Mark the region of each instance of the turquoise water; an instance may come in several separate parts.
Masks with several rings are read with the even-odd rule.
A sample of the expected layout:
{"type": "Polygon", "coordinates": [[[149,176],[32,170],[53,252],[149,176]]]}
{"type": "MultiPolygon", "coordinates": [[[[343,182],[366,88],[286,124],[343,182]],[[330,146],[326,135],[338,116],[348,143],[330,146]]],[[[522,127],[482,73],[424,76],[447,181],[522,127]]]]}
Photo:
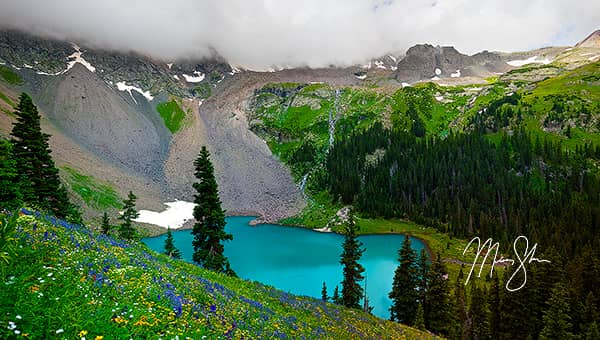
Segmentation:
{"type": "MultiPolygon", "coordinates": [[[[250,217],[228,217],[226,231],[234,235],[234,240],[225,243],[225,253],[237,275],[245,279],[256,281],[299,295],[305,295],[320,298],[323,280],[325,281],[331,297],[335,285],[342,281],[342,269],[339,261],[342,248],[343,236],[331,233],[320,233],[305,229],[271,225],[249,226],[250,217]]],[[[383,318],[389,318],[389,307],[391,303],[387,295],[391,289],[394,272],[397,266],[397,253],[404,238],[404,235],[368,235],[359,237],[366,250],[359,262],[364,266],[367,279],[367,292],[374,314],[383,318]]],[[[180,249],[185,260],[191,261],[193,250],[191,245],[192,237],[190,229],[173,232],[175,246],[180,249]]],[[[163,251],[165,235],[142,240],[152,249],[159,252],[163,251]]],[[[413,248],[418,252],[423,248],[423,242],[412,237],[413,248]]]]}

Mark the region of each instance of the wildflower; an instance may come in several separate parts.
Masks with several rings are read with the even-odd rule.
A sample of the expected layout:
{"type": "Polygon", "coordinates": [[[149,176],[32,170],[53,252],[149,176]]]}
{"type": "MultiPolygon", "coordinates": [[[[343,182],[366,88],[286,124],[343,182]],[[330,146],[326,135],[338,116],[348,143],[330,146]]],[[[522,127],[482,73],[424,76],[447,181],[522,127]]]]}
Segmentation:
{"type": "Polygon", "coordinates": [[[19,315],[16,315],[16,319],[22,320],[21,319],[23,318],[19,315]]]}
{"type": "Polygon", "coordinates": [[[18,335],[18,334],[22,333],[18,330],[14,330],[14,333],[18,335]]]}
{"type": "Polygon", "coordinates": [[[97,336],[96,336],[94,340],[103,340],[104,338],[105,337],[99,335],[97,336]]]}
{"type": "Polygon", "coordinates": [[[16,328],[16,324],[14,322],[10,321],[9,320],[9,324],[8,329],[10,330],[14,330],[16,328]]]}
{"type": "Polygon", "coordinates": [[[61,328],[61,329],[56,330],[56,332],[54,333],[59,334],[65,332],[63,331],[65,330],[61,328]]]}
{"type": "Polygon", "coordinates": [[[85,330],[83,330],[79,332],[78,335],[79,337],[83,337],[87,334],[89,333],[85,330]]]}

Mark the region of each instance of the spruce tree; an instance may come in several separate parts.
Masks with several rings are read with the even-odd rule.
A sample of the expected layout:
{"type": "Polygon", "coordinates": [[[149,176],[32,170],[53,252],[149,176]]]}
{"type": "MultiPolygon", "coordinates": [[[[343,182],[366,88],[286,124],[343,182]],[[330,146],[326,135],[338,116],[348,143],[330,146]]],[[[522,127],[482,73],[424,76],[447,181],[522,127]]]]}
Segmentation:
{"type": "Polygon", "coordinates": [[[328,295],[326,283],[324,280],[322,287],[321,294],[321,298],[324,302],[328,301],[328,295]]]}
{"type": "Polygon", "coordinates": [[[437,334],[447,335],[449,330],[450,316],[450,309],[449,300],[450,290],[448,278],[448,273],[439,253],[438,252],[436,259],[432,264],[428,274],[429,278],[428,281],[429,285],[426,297],[428,307],[425,316],[425,324],[427,329],[437,334]]]}
{"type": "Polygon", "coordinates": [[[120,237],[125,239],[132,240],[135,236],[135,230],[132,224],[132,220],[140,216],[135,207],[135,202],[137,198],[132,191],[129,191],[128,198],[124,202],[124,213],[118,218],[123,221],[119,226],[119,233],[120,237]]]}
{"type": "Polygon", "coordinates": [[[411,245],[410,237],[406,235],[402,246],[399,251],[399,261],[400,263],[395,271],[392,287],[392,291],[388,294],[392,302],[390,309],[391,315],[390,320],[410,325],[414,324],[414,318],[417,311],[419,294],[417,290],[418,282],[418,270],[416,262],[416,254],[411,245]]]}
{"type": "Polygon", "coordinates": [[[485,339],[489,338],[489,315],[486,298],[485,290],[484,286],[480,288],[474,281],[471,288],[471,301],[469,311],[470,326],[469,333],[471,338],[476,339],[485,339]]]}
{"type": "Polygon", "coordinates": [[[343,267],[343,274],[342,289],[341,304],[347,307],[360,309],[360,301],[363,295],[363,289],[359,283],[363,278],[364,267],[358,262],[363,254],[362,243],[358,240],[357,235],[358,227],[356,226],[352,212],[349,212],[347,221],[344,226],[344,237],[343,250],[340,262],[343,267]]]}
{"type": "Polygon", "coordinates": [[[50,135],[41,132],[40,117],[38,111],[31,98],[26,93],[22,93],[15,113],[17,120],[13,125],[12,133],[13,156],[16,161],[16,167],[20,177],[20,186],[24,201],[41,209],[50,211],[59,218],[64,218],[68,216],[73,216],[75,221],[81,222],[81,217],[76,207],[69,202],[67,191],[60,182],[59,173],[51,156],[51,151],[48,143],[50,135]]]}
{"type": "Polygon", "coordinates": [[[414,323],[414,327],[421,330],[425,330],[426,329],[425,325],[424,314],[424,310],[423,306],[420,302],[417,309],[414,323]]]}
{"type": "Polygon", "coordinates": [[[101,231],[102,233],[107,235],[110,233],[111,227],[109,218],[107,212],[104,212],[102,218],[101,231]]]}
{"type": "Polygon", "coordinates": [[[169,227],[167,232],[167,236],[165,240],[164,247],[164,254],[177,259],[181,259],[181,254],[179,249],[175,247],[173,236],[170,227],[169,227]]]}
{"type": "Polygon", "coordinates": [[[194,250],[193,261],[210,270],[226,273],[235,277],[235,273],[231,270],[228,259],[224,255],[224,250],[223,241],[232,240],[233,236],[225,232],[225,212],[221,207],[221,203],[218,193],[218,187],[214,174],[214,170],[207,147],[203,146],[198,157],[194,163],[195,167],[195,175],[198,181],[192,185],[197,192],[194,202],[196,205],[194,212],[195,223],[192,232],[194,236],[192,243],[194,250]]]}
{"type": "Polygon", "coordinates": [[[552,290],[552,294],[548,304],[549,308],[545,311],[543,316],[544,326],[540,335],[540,339],[562,339],[566,340],[574,338],[571,332],[571,318],[569,314],[569,309],[568,298],[566,288],[563,284],[557,283],[552,290]]]}
{"type": "Polygon", "coordinates": [[[430,266],[428,262],[428,258],[426,249],[422,247],[417,265],[418,265],[418,283],[417,288],[419,297],[418,300],[422,306],[424,314],[424,321],[427,325],[427,320],[425,316],[429,314],[429,303],[427,300],[427,295],[429,288],[429,276],[430,266]]]}
{"type": "Polygon", "coordinates": [[[498,339],[500,336],[500,328],[501,320],[500,318],[501,308],[500,291],[502,287],[499,281],[498,274],[494,274],[493,277],[489,295],[489,306],[490,312],[489,317],[490,337],[493,339],[498,339]]]}
{"type": "Polygon", "coordinates": [[[340,304],[339,289],[337,285],[336,286],[334,289],[334,292],[332,298],[332,302],[336,304],[340,304]]]}
{"type": "Polygon", "coordinates": [[[4,209],[11,210],[17,209],[21,204],[21,194],[19,190],[19,176],[16,167],[16,163],[12,154],[12,146],[10,142],[0,138],[0,210],[4,209]]]}

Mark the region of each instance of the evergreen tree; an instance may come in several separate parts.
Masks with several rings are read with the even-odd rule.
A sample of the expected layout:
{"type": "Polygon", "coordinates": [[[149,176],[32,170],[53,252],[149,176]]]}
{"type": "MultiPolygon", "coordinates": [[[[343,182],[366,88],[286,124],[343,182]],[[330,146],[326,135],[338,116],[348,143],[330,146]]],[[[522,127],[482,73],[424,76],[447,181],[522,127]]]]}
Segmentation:
{"type": "Polygon", "coordinates": [[[552,294],[549,303],[549,308],[545,311],[543,316],[544,326],[540,335],[540,339],[562,339],[566,340],[574,338],[571,332],[571,318],[569,314],[569,309],[568,298],[566,288],[563,284],[557,283],[552,290],[552,294]]]}
{"type": "Polygon", "coordinates": [[[429,287],[426,295],[426,299],[428,306],[428,311],[425,315],[426,324],[426,328],[435,333],[447,335],[449,330],[450,316],[450,307],[449,300],[450,288],[448,284],[448,273],[446,267],[442,261],[439,253],[438,252],[436,259],[432,264],[428,277],[429,287]]]}
{"type": "Polygon", "coordinates": [[[363,288],[358,283],[364,279],[362,274],[364,271],[364,267],[358,263],[364,251],[362,244],[357,238],[358,227],[356,226],[352,212],[349,212],[347,221],[344,226],[345,230],[343,249],[340,262],[343,267],[343,274],[342,289],[341,304],[347,307],[360,309],[360,300],[363,295],[363,288]]]}
{"type": "Polygon", "coordinates": [[[137,198],[132,191],[129,191],[128,198],[124,202],[124,212],[119,218],[122,222],[119,227],[119,233],[120,237],[126,239],[130,240],[134,238],[135,234],[135,230],[132,224],[132,220],[140,216],[135,207],[135,202],[137,198]]]}
{"type": "Polygon", "coordinates": [[[218,188],[216,180],[214,176],[214,170],[207,147],[203,146],[195,163],[195,175],[198,181],[192,185],[197,192],[194,202],[198,205],[194,208],[194,217],[196,221],[193,228],[192,233],[194,237],[192,244],[194,249],[193,261],[210,270],[221,272],[234,276],[236,274],[231,270],[228,259],[224,255],[224,250],[223,241],[232,240],[233,236],[225,232],[225,214],[221,206],[221,202],[218,195],[218,188]]]}
{"type": "Polygon", "coordinates": [[[51,156],[48,142],[50,135],[41,132],[40,117],[37,108],[30,97],[23,92],[15,112],[17,120],[13,125],[12,132],[13,156],[16,162],[16,168],[20,176],[20,186],[24,201],[42,209],[50,211],[58,217],[63,218],[71,215],[76,222],[81,222],[81,217],[76,207],[69,202],[67,190],[60,183],[59,172],[51,156]]]}
{"type": "Polygon", "coordinates": [[[326,283],[324,280],[322,287],[321,296],[322,301],[327,302],[328,300],[328,295],[326,283]]]}
{"type": "Polygon", "coordinates": [[[493,275],[493,277],[489,297],[489,304],[490,312],[489,316],[490,336],[493,339],[500,339],[500,322],[501,324],[500,314],[501,308],[500,291],[502,288],[499,281],[498,274],[493,275]]]}
{"type": "Polygon", "coordinates": [[[429,288],[429,278],[430,266],[428,262],[428,258],[426,249],[422,247],[417,264],[418,268],[418,281],[417,288],[419,297],[418,298],[419,303],[423,309],[424,317],[424,323],[427,325],[428,321],[426,317],[429,313],[429,303],[427,297],[428,292],[429,288]]]}
{"type": "Polygon", "coordinates": [[[406,324],[412,325],[414,321],[414,317],[418,307],[418,299],[419,297],[417,289],[418,283],[418,270],[416,262],[416,254],[411,245],[410,237],[406,235],[399,253],[399,265],[395,271],[392,287],[392,291],[389,294],[390,299],[392,299],[392,305],[390,308],[391,315],[390,320],[406,324]]]}
{"type": "Polygon", "coordinates": [[[12,154],[12,146],[10,142],[0,138],[0,210],[2,209],[13,210],[18,208],[21,204],[21,194],[19,190],[19,176],[16,167],[16,163],[12,154]]]}
{"type": "Polygon", "coordinates": [[[172,257],[177,259],[181,259],[181,255],[180,250],[175,247],[173,236],[170,227],[169,227],[167,232],[167,236],[165,240],[164,247],[164,254],[165,254],[172,257]]]}
{"type": "Polygon", "coordinates": [[[487,303],[485,296],[485,287],[479,287],[473,282],[471,290],[471,301],[469,310],[470,328],[469,334],[472,339],[489,339],[489,317],[487,303]]]}
{"type": "Polygon", "coordinates": [[[101,232],[104,234],[108,235],[110,232],[112,227],[111,227],[109,218],[107,212],[105,211],[102,217],[101,232]]]}
{"type": "Polygon", "coordinates": [[[340,304],[339,289],[337,285],[336,286],[334,289],[334,292],[332,298],[332,302],[336,304],[340,304]]]}
{"type": "Polygon", "coordinates": [[[424,312],[423,305],[420,303],[419,302],[418,307],[416,313],[414,324],[414,327],[421,330],[425,330],[426,329],[425,327],[424,312]]]}
{"type": "Polygon", "coordinates": [[[461,266],[455,285],[454,291],[453,312],[452,314],[454,319],[452,325],[450,333],[450,338],[455,339],[468,339],[470,326],[467,310],[467,300],[464,280],[464,265],[461,266]]]}

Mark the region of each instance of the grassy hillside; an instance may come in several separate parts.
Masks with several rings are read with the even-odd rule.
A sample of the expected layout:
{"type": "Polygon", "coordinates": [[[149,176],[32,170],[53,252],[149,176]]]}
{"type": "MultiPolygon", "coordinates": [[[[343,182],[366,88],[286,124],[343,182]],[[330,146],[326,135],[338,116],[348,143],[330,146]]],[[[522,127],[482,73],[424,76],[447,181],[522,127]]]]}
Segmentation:
{"type": "MultiPolygon", "coordinates": [[[[127,243],[62,221],[36,215],[18,217],[18,226],[14,235],[4,234],[12,248],[0,243],[0,250],[8,261],[0,264],[3,286],[0,292],[0,322],[6,327],[0,327],[0,338],[53,338],[80,339],[173,338],[177,335],[194,339],[215,338],[315,338],[345,339],[360,338],[427,339],[433,337],[425,333],[357,311],[347,309],[311,298],[295,296],[261,284],[228,277],[153,252],[141,243],[127,243]]],[[[9,224],[7,215],[0,215],[3,229],[9,224]]]]}

